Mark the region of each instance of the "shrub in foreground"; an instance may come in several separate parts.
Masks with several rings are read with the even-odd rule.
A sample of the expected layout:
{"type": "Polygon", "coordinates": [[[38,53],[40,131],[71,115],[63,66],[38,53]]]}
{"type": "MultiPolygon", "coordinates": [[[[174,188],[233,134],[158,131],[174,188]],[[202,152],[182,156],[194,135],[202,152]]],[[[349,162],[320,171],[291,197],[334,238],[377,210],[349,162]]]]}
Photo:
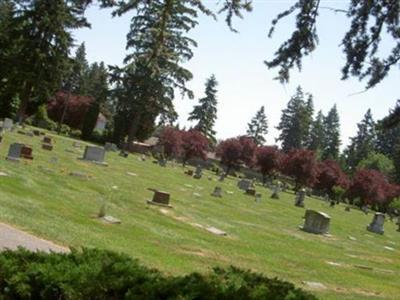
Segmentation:
{"type": "Polygon", "coordinates": [[[126,255],[95,249],[85,249],[81,252],[74,250],[69,254],[43,253],[33,253],[22,249],[15,251],[5,251],[0,253],[0,299],[7,299],[317,299],[312,295],[295,287],[293,284],[275,279],[270,279],[262,275],[242,270],[232,267],[225,269],[217,268],[207,275],[193,273],[186,276],[166,276],[156,270],[144,267],[126,255]]]}

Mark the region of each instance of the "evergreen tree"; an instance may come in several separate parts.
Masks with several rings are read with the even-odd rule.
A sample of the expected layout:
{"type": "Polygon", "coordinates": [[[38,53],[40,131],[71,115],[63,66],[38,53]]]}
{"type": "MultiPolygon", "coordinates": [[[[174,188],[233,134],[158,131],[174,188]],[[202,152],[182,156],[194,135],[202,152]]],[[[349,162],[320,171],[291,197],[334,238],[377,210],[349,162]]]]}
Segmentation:
{"type": "Polygon", "coordinates": [[[324,127],[324,117],[322,113],[322,111],[319,111],[315,119],[312,123],[310,130],[310,135],[308,147],[309,150],[313,150],[316,153],[320,153],[324,147],[324,136],[325,132],[324,127]]]}
{"type": "Polygon", "coordinates": [[[304,100],[304,94],[301,88],[298,87],[295,95],[290,100],[288,103],[287,108],[282,111],[281,121],[277,127],[281,132],[277,140],[282,142],[282,149],[285,153],[294,148],[298,149],[301,148],[306,147],[309,142],[309,133],[312,120],[312,97],[310,96],[306,104],[304,100]]]}
{"type": "MultiPolygon", "coordinates": [[[[89,85],[91,81],[89,77],[89,72],[93,70],[90,70],[89,69],[89,64],[86,58],[86,48],[84,42],[77,48],[76,52],[75,57],[73,61],[72,72],[72,76],[73,84],[71,87],[71,92],[78,95],[89,95],[89,85]]],[[[97,64],[94,68],[98,68],[97,64]]]]}
{"type": "Polygon", "coordinates": [[[197,124],[193,127],[197,130],[201,132],[214,144],[216,143],[215,132],[213,128],[215,124],[217,117],[217,92],[216,88],[218,84],[216,79],[214,75],[210,75],[212,76],[206,81],[205,88],[205,97],[199,99],[199,105],[196,105],[193,110],[190,114],[188,120],[191,121],[197,121],[197,124]]]}
{"type": "Polygon", "coordinates": [[[38,104],[47,100],[60,86],[63,78],[71,66],[71,62],[68,56],[73,40],[70,30],[89,25],[84,17],[84,12],[88,1],[58,0],[37,0],[35,1],[15,1],[17,12],[11,20],[9,38],[18,41],[18,51],[14,51],[7,59],[13,63],[5,66],[4,72],[7,76],[7,81],[9,93],[20,96],[20,102],[17,115],[20,120],[24,117],[28,105],[33,97],[38,98],[38,104]]]}
{"type": "Polygon", "coordinates": [[[118,101],[116,110],[114,140],[120,141],[127,134],[129,143],[135,139],[144,139],[154,130],[156,118],[163,113],[172,111],[174,94],[175,90],[179,90],[183,94],[193,99],[193,94],[186,86],[186,82],[192,78],[192,73],[181,65],[193,57],[192,48],[196,46],[195,41],[186,36],[186,33],[196,26],[198,17],[197,9],[207,14],[212,14],[198,1],[185,0],[179,1],[167,1],[156,0],[152,1],[120,1],[118,9],[113,14],[122,15],[134,9],[135,13],[132,19],[130,31],[127,36],[127,49],[131,51],[125,58],[125,68],[113,68],[112,79],[116,86],[114,95],[118,101]]]}
{"type": "Polygon", "coordinates": [[[82,137],[85,139],[89,139],[91,136],[96,125],[97,120],[99,113],[105,109],[104,107],[106,103],[109,92],[108,83],[108,72],[103,62],[99,64],[95,63],[91,65],[90,70],[88,76],[88,95],[90,95],[92,99],[92,102],[87,111],[83,125],[82,132],[82,137]]]}
{"type": "Polygon", "coordinates": [[[336,105],[335,104],[324,119],[324,130],[323,149],[321,157],[324,160],[329,159],[338,160],[339,156],[340,146],[341,142],[340,139],[340,124],[339,117],[336,105]]]}
{"type": "Polygon", "coordinates": [[[267,118],[265,114],[265,109],[263,105],[257,112],[255,116],[253,117],[248,125],[247,135],[253,138],[255,142],[258,146],[263,145],[266,141],[264,135],[268,134],[268,125],[267,118]]]}
{"type": "Polygon", "coordinates": [[[350,172],[354,172],[358,164],[363,160],[367,158],[369,154],[375,150],[376,142],[375,122],[372,117],[371,111],[369,108],[362,121],[357,125],[358,129],[356,136],[351,138],[350,144],[344,153],[346,160],[346,165],[350,172]]]}

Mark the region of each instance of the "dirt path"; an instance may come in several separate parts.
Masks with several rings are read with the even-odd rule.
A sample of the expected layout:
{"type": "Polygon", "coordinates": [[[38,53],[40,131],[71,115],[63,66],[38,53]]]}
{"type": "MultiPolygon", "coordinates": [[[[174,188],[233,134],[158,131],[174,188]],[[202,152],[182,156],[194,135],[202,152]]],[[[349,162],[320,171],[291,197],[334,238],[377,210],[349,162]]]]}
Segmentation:
{"type": "Polygon", "coordinates": [[[64,253],[69,252],[69,249],[55,244],[54,243],[37,237],[6,224],[0,222],[0,250],[7,249],[17,249],[18,246],[21,246],[32,251],[36,251],[38,250],[48,252],[52,251],[55,252],[62,252],[64,253]]]}

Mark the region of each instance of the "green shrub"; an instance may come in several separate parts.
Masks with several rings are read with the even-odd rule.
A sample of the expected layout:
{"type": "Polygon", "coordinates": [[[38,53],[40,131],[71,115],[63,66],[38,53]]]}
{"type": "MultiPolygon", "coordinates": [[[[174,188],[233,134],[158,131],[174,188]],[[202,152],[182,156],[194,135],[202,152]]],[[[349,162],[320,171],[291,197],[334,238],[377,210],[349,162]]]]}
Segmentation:
{"type": "Polygon", "coordinates": [[[340,186],[334,186],[332,189],[332,191],[333,199],[337,201],[343,201],[346,190],[344,189],[340,186]]]}
{"type": "Polygon", "coordinates": [[[71,129],[70,134],[71,137],[76,138],[80,138],[82,134],[81,130],[77,129],[71,129]]]}
{"type": "Polygon", "coordinates": [[[209,274],[205,275],[194,273],[184,276],[166,276],[154,269],[148,269],[126,255],[95,249],[85,249],[81,252],[73,250],[68,254],[45,253],[41,252],[33,253],[23,249],[15,251],[8,250],[0,253],[0,299],[151,299],[275,299],[317,299],[312,295],[295,287],[293,284],[276,279],[270,279],[262,275],[242,270],[232,267],[225,269],[216,268],[209,274]]]}
{"type": "Polygon", "coordinates": [[[28,124],[28,125],[32,125],[38,127],[46,129],[53,131],[57,129],[57,124],[48,117],[46,105],[42,105],[40,106],[39,106],[37,111],[34,115],[30,117],[24,122],[28,124]]]}
{"type": "Polygon", "coordinates": [[[68,125],[64,124],[62,124],[60,130],[60,134],[69,136],[71,133],[71,129],[68,125]]]}

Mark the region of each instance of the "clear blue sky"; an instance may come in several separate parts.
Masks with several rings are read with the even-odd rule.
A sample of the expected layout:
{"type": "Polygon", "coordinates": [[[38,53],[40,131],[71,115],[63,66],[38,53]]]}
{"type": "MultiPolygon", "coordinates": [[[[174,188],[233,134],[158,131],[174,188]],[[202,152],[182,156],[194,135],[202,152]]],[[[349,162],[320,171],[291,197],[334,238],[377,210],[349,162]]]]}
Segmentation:
{"type": "MultiPolygon", "coordinates": [[[[399,69],[393,70],[388,78],[375,88],[364,93],[356,94],[364,89],[366,83],[353,79],[342,82],[340,70],[344,63],[344,56],[339,45],[349,23],[344,15],[327,10],[321,10],[318,21],[319,47],[312,55],[304,60],[302,72],[292,71],[290,83],[283,85],[273,79],[276,75],[276,70],[268,70],[262,61],[271,58],[278,47],[291,33],[294,26],[293,18],[285,19],[278,27],[272,39],[268,39],[267,34],[272,19],[280,12],[293,3],[293,1],[277,0],[255,0],[253,12],[245,15],[244,20],[235,19],[235,26],[239,33],[232,33],[227,27],[221,14],[217,22],[210,18],[201,15],[199,26],[188,35],[198,41],[198,46],[194,51],[195,57],[185,65],[193,72],[194,78],[188,85],[194,92],[196,98],[192,100],[177,98],[175,104],[179,116],[179,124],[188,126],[187,117],[192,108],[203,95],[205,79],[214,73],[219,83],[218,102],[218,120],[216,124],[217,138],[226,138],[246,133],[248,122],[260,107],[264,104],[269,123],[269,131],[266,143],[273,144],[279,133],[275,128],[279,122],[282,110],[299,84],[304,91],[313,94],[314,98],[315,111],[321,110],[325,113],[336,103],[339,111],[341,124],[341,136],[344,147],[348,142],[348,138],[357,132],[356,123],[360,121],[368,108],[371,108],[375,120],[384,117],[400,97],[399,93],[400,73],[399,69]]],[[[130,15],[119,18],[111,18],[109,10],[101,10],[94,6],[87,11],[87,16],[92,25],[92,29],[82,29],[74,32],[77,43],[85,42],[89,62],[102,61],[110,65],[121,65],[125,54],[126,35],[129,29],[130,15]]],[[[336,1],[322,0],[322,6],[346,8],[348,1],[336,1]]],[[[383,39],[383,53],[390,51],[390,40],[383,39]]],[[[203,1],[213,7],[219,1],[203,1]]]]}

